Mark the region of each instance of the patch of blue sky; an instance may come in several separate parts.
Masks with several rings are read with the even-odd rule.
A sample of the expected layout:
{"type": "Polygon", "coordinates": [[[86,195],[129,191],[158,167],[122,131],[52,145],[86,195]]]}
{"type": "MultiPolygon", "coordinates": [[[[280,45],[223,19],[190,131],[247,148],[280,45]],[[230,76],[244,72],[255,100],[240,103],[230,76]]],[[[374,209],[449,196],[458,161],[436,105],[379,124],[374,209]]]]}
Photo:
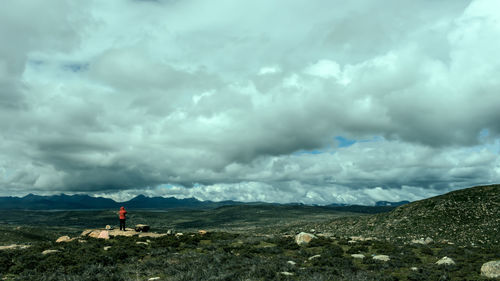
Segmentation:
{"type": "Polygon", "coordinates": [[[336,136],[335,139],[337,142],[339,148],[347,147],[351,146],[357,142],[356,140],[352,139],[348,139],[342,136],[336,136]]]}

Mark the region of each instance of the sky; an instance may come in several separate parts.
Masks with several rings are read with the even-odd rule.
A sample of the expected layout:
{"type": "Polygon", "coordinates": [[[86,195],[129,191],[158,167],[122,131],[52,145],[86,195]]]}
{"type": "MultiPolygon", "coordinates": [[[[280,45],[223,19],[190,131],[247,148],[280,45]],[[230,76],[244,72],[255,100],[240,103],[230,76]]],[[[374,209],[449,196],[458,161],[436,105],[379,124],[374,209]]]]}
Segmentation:
{"type": "Polygon", "coordinates": [[[388,0],[383,2],[372,0],[274,0],[237,1],[233,0],[145,0],[73,1],[11,0],[0,12],[0,196],[22,196],[28,194],[89,194],[124,201],[136,195],[190,197],[202,200],[228,200],[318,204],[342,203],[371,205],[376,201],[418,200],[466,187],[500,182],[500,2],[496,0],[388,0]]]}

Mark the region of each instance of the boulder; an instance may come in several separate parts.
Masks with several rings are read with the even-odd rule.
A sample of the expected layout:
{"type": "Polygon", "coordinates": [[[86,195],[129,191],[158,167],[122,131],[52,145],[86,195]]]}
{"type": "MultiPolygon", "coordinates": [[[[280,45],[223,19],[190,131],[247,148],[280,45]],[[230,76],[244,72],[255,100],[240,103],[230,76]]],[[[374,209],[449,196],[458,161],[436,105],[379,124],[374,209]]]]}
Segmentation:
{"type": "Polygon", "coordinates": [[[286,262],[288,263],[286,264],[289,264],[293,266],[294,265],[296,265],[296,262],[291,260],[290,260],[286,262]]]}
{"type": "Polygon", "coordinates": [[[150,230],[150,226],[145,224],[137,224],[135,227],[135,231],[138,232],[148,232],[150,230]]]}
{"type": "Polygon", "coordinates": [[[365,255],[361,254],[351,254],[351,258],[352,257],[356,259],[364,259],[365,257],[365,255]]]}
{"type": "Polygon", "coordinates": [[[199,234],[203,236],[203,235],[207,234],[207,231],[205,230],[199,230],[198,233],[199,234]]]}
{"type": "Polygon", "coordinates": [[[106,225],[105,229],[107,230],[111,230],[114,228],[112,226],[108,225],[106,225]]]}
{"type": "Polygon", "coordinates": [[[138,245],[147,245],[145,246],[149,245],[147,242],[139,241],[135,243],[138,245]]]}
{"type": "Polygon", "coordinates": [[[293,276],[294,274],[295,273],[287,272],[280,272],[281,275],[288,276],[293,276]]]}
{"type": "Polygon", "coordinates": [[[102,230],[97,238],[102,239],[108,240],[110,238],[109,233],[109,231],[105,230],[103,230],[103,232],[102,230]]]}
{"type": "Polygon", "coordinates": [[[436,264],[441,265],[454,265],[455,263],[451,258],[444,256],[446,257],[444,257],[438,261],[437,260],[436,264]]]}
{"type": "Polygon", "coordinates": [[[176,233],[175,236],[178,237],[183,236],[183,233],[176,233]]]}
{"type": "Polygon", "coordinates": [[[314,235],[309,233],[301,232],[295,236],[295,242],[299,245],[305,245],[309,243],[313,239],[318,238],[314,235]]]}
{"type": "Polygon", "coordinates": [[[75,239],[72,239],[68,236],[62,236],[60,237],[56,240],[56,243],[67,242],[69,242],[75,239]]]}
{"type": "Polygon", "coordinates": [[[376,255],[372,257],[374,258],[372,259],[376,260],[383,261],[385,262],[390,260],[389,256],[385,255],[376,255]]]}
{"type": "Polygon", "coordinates": [[[104,251],[108,251],[111,247],[112,246],[106,246],[102,249],[104,249],[104,251]]]}
{"type": "Polygon", "coordinates": [[[149,278],[148,281],[153,281],[162,279],[159,277],[151,277],[153,278],[149,278]]]}
{"type": "Polygon", "coordinates": [[[481,275],[486,277],[489,278],[499,278],[500,276],[500,260],[495,260],[497,261],[491,261],[483,264],[481,268],[481,275]]]}

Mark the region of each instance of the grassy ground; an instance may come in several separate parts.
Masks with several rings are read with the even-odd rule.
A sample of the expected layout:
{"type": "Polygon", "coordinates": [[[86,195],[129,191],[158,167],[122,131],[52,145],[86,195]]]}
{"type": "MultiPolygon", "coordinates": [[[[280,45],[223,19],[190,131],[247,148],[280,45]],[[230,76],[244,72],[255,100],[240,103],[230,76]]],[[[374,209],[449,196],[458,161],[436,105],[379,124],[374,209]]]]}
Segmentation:
{"type": "Polygon", "coordinates": [[[477,247],[451,245],[447,243],[432,243],[428,245],[408,244],[398,240],[390,242],[383,240],[349,242],[349,238],[342,236],[320,237],[306,246],[299,247],[295,243],[292,234],[305,229],[296,228],[306,222],[308,226],[346,216],[356,216],[351,213],[342,213],[310,208],[285,210],[279,207],[236,209],[227,207],[213,210],[161,212],[132,211],[128,224],[145,223],[152,225],[152,230],[161,232],[172,228],[185,233],[181,237],[167,236],[159,238],[121,237],[106,240],[85,238],[83,242],[77,240],[67,243],[55,243],[55,239],[62,235],[77,236],[84,228],[99,227],[116,222],[115,211],[69,212],[14,212],[0,214],[0,245],[20,244],[31,245],[28,249],[4,250],[0,251],[0,278],[7,280],[146,280],[156,276],[163,280],[486,280],[479,275],[481,265],[487,261],[500,259],[500,247],[493,245],[477,247]],[[434,263],[444,256],[451,257],[457,264],[450,266],[439,266],[434,263]],[[384,254],[390,257],[388,262],[374,261],[372,255],[384,254]],[[201,235],[194,231],[201,228],[208,229],[209,234],[201,235]],[[365,254],[365,259],[354,259],[351,254],[365,254]],[[41,252],[51,249],[59,252],[45,255],[41,252]]]}

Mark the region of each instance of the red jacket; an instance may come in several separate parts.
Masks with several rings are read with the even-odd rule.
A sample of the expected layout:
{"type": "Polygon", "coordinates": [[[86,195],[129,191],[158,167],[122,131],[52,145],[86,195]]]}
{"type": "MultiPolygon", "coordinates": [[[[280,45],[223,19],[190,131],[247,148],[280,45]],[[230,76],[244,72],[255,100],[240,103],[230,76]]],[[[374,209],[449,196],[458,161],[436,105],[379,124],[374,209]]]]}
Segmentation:
{"type": "Polygon", "coordinates": [[[126,219],[126,216],[127,212],[124,207],[121,207],[119,213],[119,219],[126,219]]]}

